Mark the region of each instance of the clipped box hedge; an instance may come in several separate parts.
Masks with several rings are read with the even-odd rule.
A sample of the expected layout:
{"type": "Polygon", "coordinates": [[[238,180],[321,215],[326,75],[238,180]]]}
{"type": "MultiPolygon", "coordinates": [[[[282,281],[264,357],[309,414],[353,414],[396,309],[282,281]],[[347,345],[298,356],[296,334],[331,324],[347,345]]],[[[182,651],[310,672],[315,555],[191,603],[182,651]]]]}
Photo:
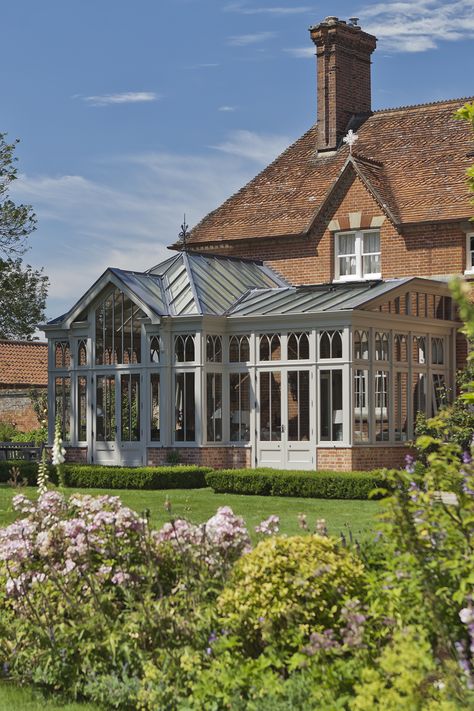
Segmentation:
{"type": "Polygon", "coordinates": [[[243,469],[241,470],[228,470],[212,471],[206,474],[206,483],[217,493],[226,493],[250,495],[298,497],[307,498],[346,499],[368,499],[371,492],[379,487],[386,488],[386,484],[382,478],[380,470],[369,472],[294,471],[263,469],[243,469]]]}
{"type": "MultiPolygon", "coordinates": [[[[172,465],[157,467],[110,467],[95,465],[64,464],[65,486],[77,488],[126,489],[189,489],[206,487],[205,475],[212,470],[207,467],[188,465],[190,466],[172,465]]],[[[38,465],[34,462],[16,461],[0,461],[0,482],[5,483],[10,479],[10,471],[14,465],[20,469],[22,477],[27,479],[29,485],[36,485],[36,481],[38,465]]],[[[57,483],[56,469],[50,466],[50,476],[52,483],[57,483]]]]}

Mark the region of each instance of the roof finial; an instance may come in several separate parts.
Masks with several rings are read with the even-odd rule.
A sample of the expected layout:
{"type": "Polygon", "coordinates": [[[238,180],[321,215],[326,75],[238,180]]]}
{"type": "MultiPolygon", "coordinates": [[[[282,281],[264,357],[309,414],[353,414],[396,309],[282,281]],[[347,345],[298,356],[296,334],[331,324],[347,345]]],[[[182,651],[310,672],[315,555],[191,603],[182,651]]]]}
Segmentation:
{"type": "Polygon", "coordinates": [[[350,155],[351,153],[352,155],[352,148],[353,146],[357,141],[359,137],[358,136],[351,128],[343,139],[343,142],[349,146],[350,155]]]}
{"type": "Polygon", "coordinates": [[[183,245],[184,252],[185,251],[187,250],[187,246],[186,242],[188,235],[188,230],[189,226],[186,222],[186,216],[184,212],[183,222],[181,225],[181,230],[179,233],[179,238],[183,245]]]}

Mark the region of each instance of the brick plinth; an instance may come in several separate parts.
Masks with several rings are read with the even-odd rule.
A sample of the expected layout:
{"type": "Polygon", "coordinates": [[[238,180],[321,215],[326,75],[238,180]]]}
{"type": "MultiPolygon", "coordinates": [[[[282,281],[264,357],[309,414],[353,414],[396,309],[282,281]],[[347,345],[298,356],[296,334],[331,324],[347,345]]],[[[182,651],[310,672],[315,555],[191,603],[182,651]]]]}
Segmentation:
{"type": "Polygon", "coordinates": [[[150,466],[166,465],[170,452],[178,452],[180,462],[186,464],[195,464],[207,466],[215,468],[247,468],[251,466],[251,449],[238,447],[198,447],[194,448],[148,448],[147,453],[147,464],[150,466]]]}
{"type": "Polygon", "coordinates": [[[318,448],[317,453],[317,469],[322,470],[345,471],[367,471],[378,468],[398,468],[404,465],[404,461],[406,454],[411,453],[413,454],[413,450],[407,446],[402,445],[398,446],[372,447],[334,448],[318,448]]]}
{"type": "Polygon", "coordinates": [[[86,464],[88,460],[88,447],[74,447],[66,445],[66,463],[82,464],[86,464]]]}

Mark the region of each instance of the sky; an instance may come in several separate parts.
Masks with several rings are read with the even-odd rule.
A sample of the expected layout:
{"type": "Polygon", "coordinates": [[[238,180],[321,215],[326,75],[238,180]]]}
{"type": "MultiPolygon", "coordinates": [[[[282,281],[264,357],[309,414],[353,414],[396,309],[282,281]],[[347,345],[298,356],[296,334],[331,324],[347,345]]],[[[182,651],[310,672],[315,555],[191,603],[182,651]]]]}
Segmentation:
{"type": "Polygon", "coordinates": [[[184,212],[190,227],[238,189],[315,122],[316,109],[316,66],[308,28],[330,15],[345,19],[358,16],[362,28],[379,37],[372,68],[373,109],[468,96],[474,93],[470,70],[474,36],[474,0],[418,0],[382,3],[360,0],[133,0],[16,0],[2,6],[2,41],[0,131],[21,140],[17,150],[19,177],[12,192],[13,199],[33,205],[38,217],[38,229],[30,238],[31,248],[24,260],[36,267],[43,266],[51,281],[46,315],[51,319],[66,311],[109,266],[144,271],[170,254],[166,247],[177,239],[184,212]]]}

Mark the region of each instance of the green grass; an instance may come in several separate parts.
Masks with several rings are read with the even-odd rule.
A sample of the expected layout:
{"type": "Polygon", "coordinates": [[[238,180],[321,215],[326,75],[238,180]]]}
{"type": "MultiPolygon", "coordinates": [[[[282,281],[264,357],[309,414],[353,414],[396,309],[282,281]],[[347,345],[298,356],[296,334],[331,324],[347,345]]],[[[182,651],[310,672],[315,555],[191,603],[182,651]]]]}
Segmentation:
{"type": "MultiPolygon", "coordinates": [[[[278,497],[248,496],[229,494],[214,494],[210,488],[187,490],[137,490],[67,489],[68,494],[76,491],[92,495],[105,494],[118,495],[127,506],[139,512],[149,509],[152,525],[157,527],[170,519],[164,507],[166,497],[171,501],[173,517],[185,517],[196,523],[201,523],[214,514],[219,506],[229,505],[236,514],[243,516],[251,533],[259,522],[271,514],[278,514],[280,518],[280,532],[289,535],[301,533],[298,523],[298,514],[302,513],[306,514],[309,526],[313,529],[317,519],[324,518],[331,534],[337,535],[349,528],[356,538],[365,538],[375,531],[377,514],[381,505],[375,501],[359,501],[278,497]]],[[[11,506],[11,499],[19,490],[13,490],[7,487],[0,487],[0,526],[8,524],[15,519],[16,515],[11,506]]],[[[20,490],[30,497],[37,493],[33,487],[20,490]]]]}
{"type": "Polygon", "coordinates": [[[45,697],[38,692],[27,688],[20,688],[7,683],[2,682],[0,685],[0,711],[99,711],[99,707],[88,704],[70,703],[62,703],[51,698],[45,697]]]}

